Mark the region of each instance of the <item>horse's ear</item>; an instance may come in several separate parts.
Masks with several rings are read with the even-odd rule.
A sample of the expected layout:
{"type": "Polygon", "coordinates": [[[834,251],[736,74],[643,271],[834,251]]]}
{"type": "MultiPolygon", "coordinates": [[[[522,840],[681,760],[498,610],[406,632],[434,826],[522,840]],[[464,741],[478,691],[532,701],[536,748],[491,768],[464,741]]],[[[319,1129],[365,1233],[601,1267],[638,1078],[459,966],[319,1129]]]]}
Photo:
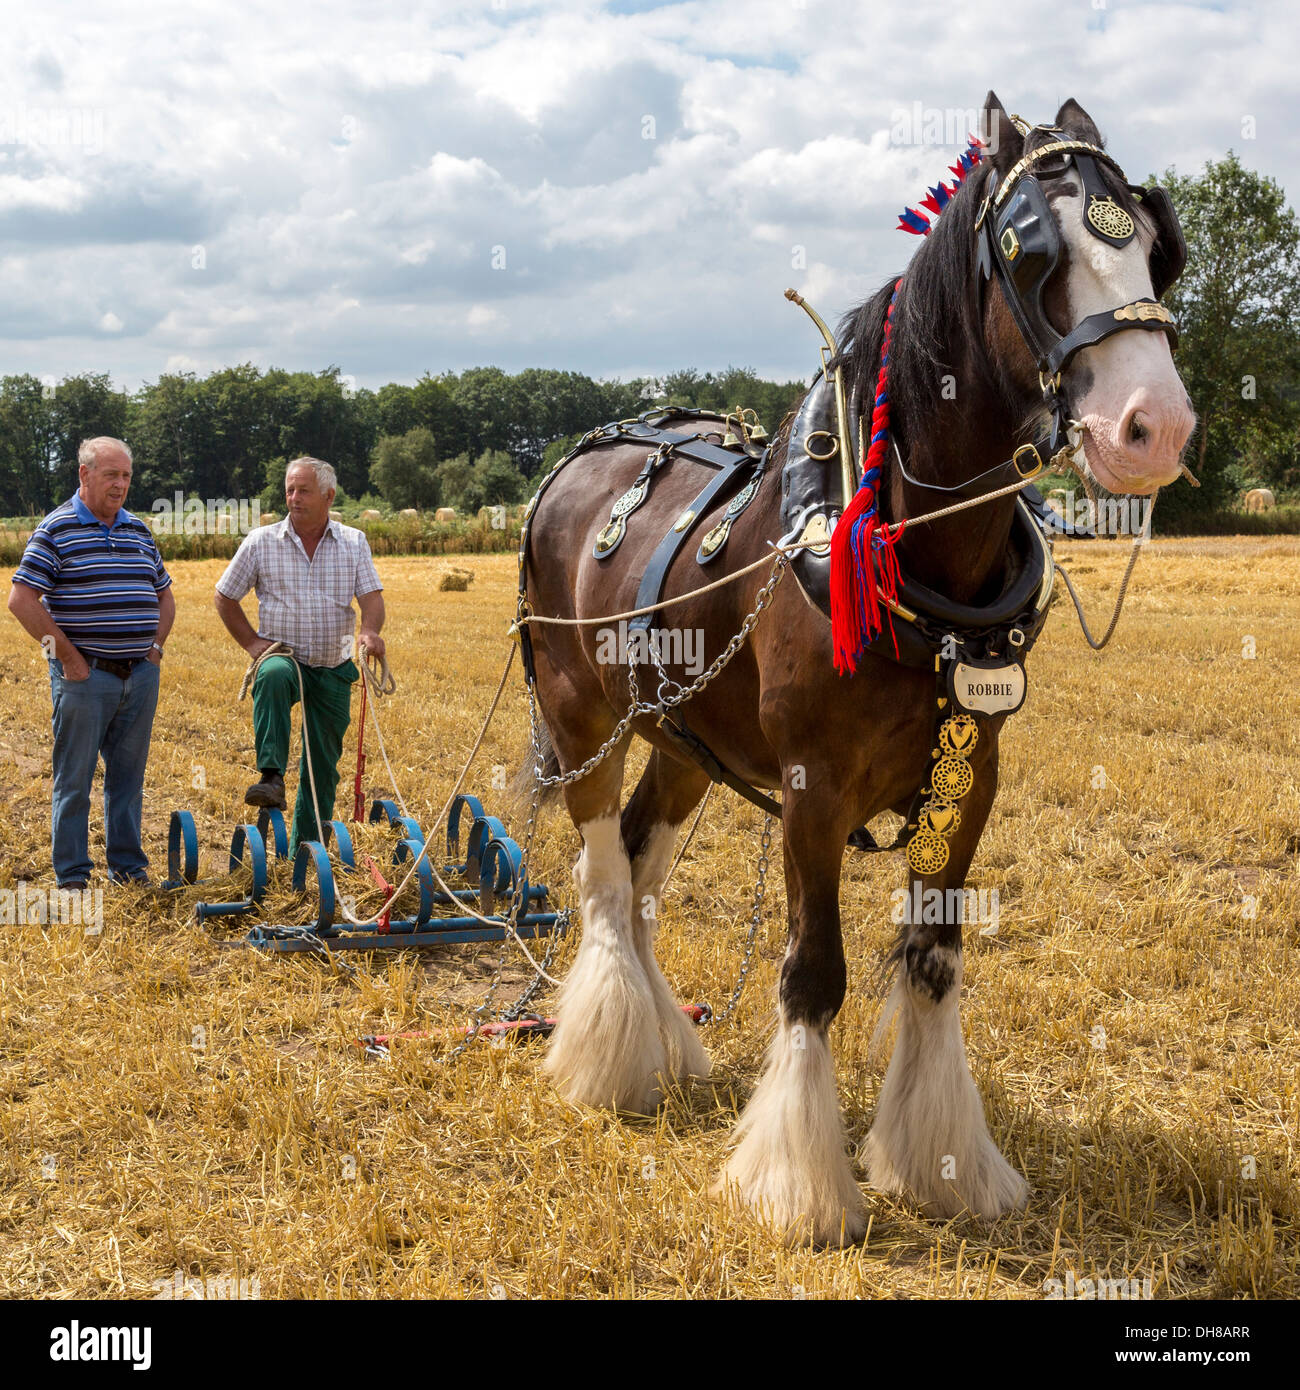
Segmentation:
{"type": "Polygon", "coordinates": [[[1075,99],[1070,98],[1060,108],[1055,118],[1054,124],[1073,137],[1101,146],[1102,142],[1101,134],[1091,118],[1075,99]]]}
{"type": "Polygon", "coordinates": [[[981,136],[988,148],[988,157],[1000,171],[1009,168],[1021,155],[1023,148],[1023,138],[994,92],[989,90],[984,106],[981,136]]]}

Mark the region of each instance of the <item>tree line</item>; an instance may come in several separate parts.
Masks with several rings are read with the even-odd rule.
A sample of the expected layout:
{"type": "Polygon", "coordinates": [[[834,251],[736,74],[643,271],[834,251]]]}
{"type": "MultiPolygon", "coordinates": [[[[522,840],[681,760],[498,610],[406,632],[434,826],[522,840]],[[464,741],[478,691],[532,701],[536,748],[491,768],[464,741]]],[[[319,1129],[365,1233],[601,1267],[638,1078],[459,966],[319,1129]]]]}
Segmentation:
{"type": "Polygon", "coordinates": [[[733,368],[717,374],[684,369],[661,380],[598,381],[578,372],[531,368],[512,375],[492,366],[422,377],[413,385],[390,383],[376,390],[354,389],[336,366],[314,374],[240,364],[200,377],[192,373],[165,374],[132,394],[116,389],[106,373],[66,377],[58,384],[27,374],[0,377],[0,515],[37,515],[67,499],[77,487],[76,449],[83,438],[104,434],[127,439],[134,457],[133,497],[170,497],[176,490],[203,497],[259,497],[272,508],[281,497],[285,464],[293,457],[310,454],[333,463],[346,497],[369,497],[393,507],[450,505],[469,506],[521,500],[541,472],[588,429],[670,402],[723,411],[751,405],[772,430],[805,388],[805,382],[765,382],[749,369],[733,368]]]}
{"type": "MultiPolygon", "coordinates": [[[[332,462],[346,496],[392,507],[453,505],[460,509],[524,499],[544,470],[591,427],[668,403],[719,411],[751,406],[771,433],[805,388],[805,382],[767,382],[745,367],[717,373],[681,369],[660,380],[595,380],[579,372],[532,368],[511,375],[494,366],[424,375],[415,383],[356,390],[335,366],[314,374],[241,364],[200,377],[192,373],[165,374],[132,394],[116,389],[106,373],[41,380],[29,374],[0,377],[0,515],[39,515],[70,496],[77,486],[76,449],[83,438],[104,433],[128,440],[135,457],[134,497],[260,497],[273,510],[281,499],[284,468],[290,458],[306,453],[332,462]]],[[[1158,520],[1220,510],[1242,488],[1263,485],[1287,491],[1300,484],[1300,225],[1277,182],[1252,172],[1232,152],[1194,177],[1165,172],[1189,244],[1188,270],[1167,297],[1182,329],[1177,361],[1200,421],[1188,457],[1203,486],[1197,492],[1180,483],[1162,496],[1158,520]]]]}

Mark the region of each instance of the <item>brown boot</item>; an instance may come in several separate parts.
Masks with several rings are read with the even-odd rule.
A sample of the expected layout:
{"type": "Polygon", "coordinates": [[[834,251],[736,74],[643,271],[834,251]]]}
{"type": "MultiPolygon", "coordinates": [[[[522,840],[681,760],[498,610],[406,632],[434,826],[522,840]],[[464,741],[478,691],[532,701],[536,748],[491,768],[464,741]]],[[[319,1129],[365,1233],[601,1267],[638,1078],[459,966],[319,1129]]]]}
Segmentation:
{"type": "Polygon", "coordinates": [[[285,806],[285,788],[283,774],[273,770],[263,770],[261,780],[249,787],[245,795],[245,803],[257,807],[277,808],[283,810],[285,806]]]}

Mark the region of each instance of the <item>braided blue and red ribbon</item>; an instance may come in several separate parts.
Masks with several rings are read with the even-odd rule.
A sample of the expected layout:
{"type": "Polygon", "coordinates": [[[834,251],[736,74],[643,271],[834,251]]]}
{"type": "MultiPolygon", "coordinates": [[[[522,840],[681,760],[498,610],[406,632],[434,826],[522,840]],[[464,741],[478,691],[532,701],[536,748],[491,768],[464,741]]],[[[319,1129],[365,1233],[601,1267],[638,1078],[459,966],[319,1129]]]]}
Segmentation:
{"type": "MultiPolygon", "coordinates": [[[[893,313],[902,280],[897,280],[886,315],[870,432],[870,443],[864,459],[862,483],[832,532],[830,588],[834,665],[841,674],[853,672],[864,647],[882,631],[881,598],[896,603],[899,569],[894,549],[906,523],[891,527],[880,520],[878,493],[889,436],[888,366],[893,313]],[[880,568],[878,580],[874,557],[878,553],[880,568]]],[[[890,630],[893,637],[892,618],[889,614],[890,630]]]]}
{"type": "MultiPolygon", "coordinates": [[[[832,532],[830,590],[834,665],[841,674],[852,674],[866,646],[883,631],[882,598],[896,657],[900,654],[888,604],[896,603],[900,573],[895,547],[904,532],[905,520],[892,527],[880,519],[878,494],[889,436],[888,366],[893,313],[902,281],[896,281],[886,316],[870,431],[870,442],[864,457],[862,482],[832,532]]],[[[971,134],[967,147],[951,170],[956,180],[948,186],[941,179],[920,204],[936,217],[942,213],[969,172],[981,161],[984,142],[971,134]]],[[[908,208],[900,215],[899,229],[918,235],[929,235],[932,218],[917,208],[908,208]]]]}

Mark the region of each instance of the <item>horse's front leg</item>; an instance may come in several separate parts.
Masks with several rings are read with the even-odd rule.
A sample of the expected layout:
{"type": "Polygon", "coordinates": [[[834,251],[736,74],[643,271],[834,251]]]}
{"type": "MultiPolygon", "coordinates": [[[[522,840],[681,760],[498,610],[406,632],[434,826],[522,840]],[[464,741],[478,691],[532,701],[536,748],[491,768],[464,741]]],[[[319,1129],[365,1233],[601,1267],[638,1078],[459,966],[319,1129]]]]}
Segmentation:
{"type": "Polygon", "coordinates": [[[993,802],[997,784],[997,736],[987,733],[971,759],[975,784],[959,804],[961,823],[948,842],[951,856],[940,873],[922,876],[910,872],[907,911],[894,954],[898,972],[883,1027],[892,1011],[898,1022],[897,1039],[862,1155],[874,1188],[912,1196],[928,1214],[948,1218],[967,1210],[990,1220],[1025,1203],[1029,1191],[1023,1177],[1005,1161],[988,1134],[982,1101],[970,1074],[962,1034],[959,1009],[962,978],[962,910],[966,875],[993,802]]]}
{"type": "Polygon", "coordinates": [[[828,1037],[829,1026],[844,1000],[846,977],[838,904],[840,868],[848,825],[837,821],[835,809],[805,790],[793,789],[788,769],[783,796],[784,859],[789,921],[787,951],[779,983],[777,1028],[762,1077],[737,1126],[738,1143],[719,1186],[785,1230],[789,1239],[838,1244],[860,1238],[865,1229],[864,1202],[848,1159],[828,1037]]]}

